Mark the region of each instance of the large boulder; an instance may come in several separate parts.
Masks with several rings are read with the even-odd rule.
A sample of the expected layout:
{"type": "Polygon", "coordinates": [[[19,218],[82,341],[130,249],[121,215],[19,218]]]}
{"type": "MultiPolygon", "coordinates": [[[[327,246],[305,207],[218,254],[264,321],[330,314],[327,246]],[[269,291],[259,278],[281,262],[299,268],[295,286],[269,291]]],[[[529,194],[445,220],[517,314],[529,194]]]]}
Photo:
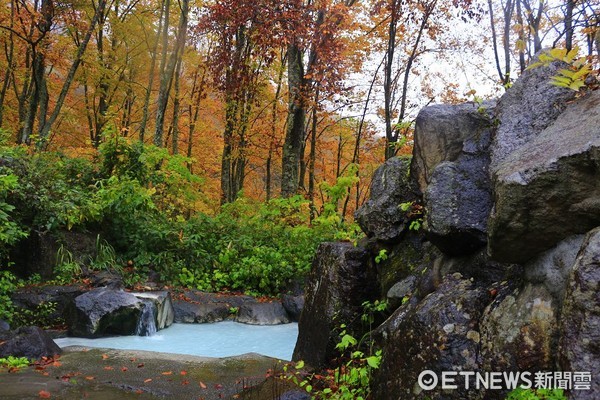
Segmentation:
{"type": "Polygon", "coordinates": [[[335,243],[322,243],[318,248],[306,288],[305,295],[305,305],[299,321],[299,334],[292,360],[303,360],[308,365],[316,368],[322,366],[336,356],[335,346],[339,340],[336,329],[343,323],[348,324],[348,331],[354,330],[351,322],[359,320],[357,316],[362,310],[362,302],[367,301],[373,301],[377,297],[378,291],[376,273],[371,263],[371,258],[369,252],[348,242],[339,242],[335,243]]]}
{"type": "Polygon", "coordinates": [[[11,356],[18,357],[26,357],[30,359],[39,359],[43,357],[51,357],[60,354],[61,350],[59,347],[45,331],[38,327],[32,326],[28,327],[22,327],[15,331],[8,331],[0,332],[0,358],[11,356]]]}
{"type": "Polygon", "coordinates": [[[238,311],[235,320],[238,322],[253,325],[272,325],[285,324],[291,322],[291,321],[286,311],[281,302],[275,301],[271,302],[258,303],[260,302],[242,304],[238,311]]]}
{"type": "Polygon", "coordinates": [[[422,371],[430,370],[438,374],[444,371],[477,371],[479,366],[478,361],[480,336],[479,320],[490,298],[488,291],[469,280],[462,278],[460,274],[447,275],[436,291],[426,297],[416,305],[407,303],[398,309],[386,323],[394,326],[384,331],[381,336],[386,338],[383,350],[383,358],[379,369],[374,372],[373,399],[424,399],[429,398],[462,399],[470,398],[473,394],[461,387],[440,398],[443,393],[440,387],[431,391],[423,391],[417,382],[422,371]]]}
{"type": "Polygon", "coordinates": [[[71,335],[83,337],[95,337],[106,334],[132,335],[136,333],[136,329],[144,307],[144,302],[132,294],[124,291],[101,288],[86,293],[75,298],[66,314],[67,323],[71,335]]]}
{"type": "Polygon", "coordinates": [[[487,102],[480,106],[475,103],[467,103],[459,105],[434,105],[423,108],[417,116],[414,137],[414,147],[411,165],[411,176],[417,181],[419,189],[423,193],[431,181],[432,174],[436,166],[445,161],[455,162],[462,153],[475,154],[487,151],[489,144],[490,113],[493,113],[494,103],[487,102]]]}
{"type": "Polygon", "coordinates": [[[410,178],[409,169],[410,160],[402,157],[393,157],[380,166],[374,174],[371,185],[370,198],[355,212],[355,218],[360,227],[368,236],[384,241],[396,241],[408,227],[409,219],[406,212],[400,209],[400,203],[415,201],[417,197],[410,178]]]}
{"type": "Polygon", "coordinates": [[[565,67],[563,63],[555,62],[546,67],[540,67],[526,70],[506,93],[501,97],[496,108],[496,116],[498,125],[491,149],[491,170],[495,171],[513,152],[521,148],[554,122],[568,104],[575,96],[575,92],[569,89],[558,87],[551,84],[551,77],[557,75],[558,70],[565,67]]]}
{"type": "Polygon", "coordinates": [[[542,285],[527,284],[523,289],[513,289],[509,287],[498,287],[499,294],[494,301],[486,310],[480,326],[481,336],[481,356],[483,363],[482,370],[487,371],[528,371],[535,372],[553,369],[556,354],[554,345],[558,336],[558,306],[551,293],[542,285]]]}
{"type": "Polygon", "coordinates": [[[600,392],[600,338],[600,228],[596,228],[587,235],[572,270],[562,310],[560,325],[561,329],[560,350],[559,354],[561,370],[566,371],[577,371],[591,374],[590,390],[573,390],[570,394],[570,399],[585,400],[597,399],[600,392]]]}
{"type": "Polygon", "coordinates": [[[75,284],[60,286],[55,285],[39,286],[29,286],[17,289],[11,296],[12,301],[17,310],[22,309],[30,310],[35,313],[46,304],[53,303],[52,313],[47,317],[59,321],[64,315],[65,311],[75,298],[89,290],[85,285],[76,283],[75,284]]]}
{"type": "Polygon", "coordinates": [[[287,294],[282,295],[282,304],[292,321],[298,321],[300,317],[305,301],[303,294],[295,295],[287,294]]]}
{"type": "Polygon", "coordinates": [[[207,304],[195,303],[183,300],[174,300],[174,322],[181,323],[206,323],[219,322],[227,319],[230,315],[230,307],[224,304],[219,304],[211,303],[207,304]]]}
{"type": "Polygon", "coordinates": [[[485,245],[487,237],[487,222],[492,205],[489,175],[489,147],[491,142],[493,103],[482,105],[467,103],[460,105],[437,105],[426,107],[420,111],[416,122],[414,155],[411,166],[411,173],[418,182],[420,189],[424,196],[426,222],[425,226],[430,240],[444,252],[451,255],[462,255],[471,253],[485,245]]]}
{"type": "MultiPolygon", "coordinates": [[[[525,143],[520,140],[510,153],[496,157],[496,165],[492,172],[495,185],[495,205],[489,221],[488,236],[488,250],[493,258],[505,262],[524,263],[569,236],[586,232],[600,224],[600,91],[596,91],[570,104],[551,124],[547,124],[545,129],[525,143]]],[[[496,142],[502,141],[501,130],[505,122],[501,120],[496,142]]],[[[544,106],[539,111],[536,106],[534,114],[546,115],[544,106]]],[[[517,117],[510,115],[504,119],[511,121],[517,117]]]]}

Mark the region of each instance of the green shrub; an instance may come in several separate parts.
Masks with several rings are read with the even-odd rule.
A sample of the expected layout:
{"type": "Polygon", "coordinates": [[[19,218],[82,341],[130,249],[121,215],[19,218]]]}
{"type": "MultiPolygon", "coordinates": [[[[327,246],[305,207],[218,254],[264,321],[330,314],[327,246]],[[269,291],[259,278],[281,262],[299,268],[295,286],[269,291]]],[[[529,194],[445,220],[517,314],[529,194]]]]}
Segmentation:
{"type": "Polygon", "coordinates": [[[11,295],[16,288],[17,278],[9,271],[0,271],[0,319],[4,320],[10,323],[13,321],[14,307],[12,302],[11,295]]]}

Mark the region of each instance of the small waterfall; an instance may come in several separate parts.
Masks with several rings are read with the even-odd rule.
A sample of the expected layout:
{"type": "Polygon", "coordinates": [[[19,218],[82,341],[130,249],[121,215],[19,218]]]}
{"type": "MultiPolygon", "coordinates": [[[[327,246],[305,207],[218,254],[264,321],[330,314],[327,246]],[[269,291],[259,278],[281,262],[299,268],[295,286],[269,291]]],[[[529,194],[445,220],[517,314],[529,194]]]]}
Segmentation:
{"type": "Polygon", "coordinates": [[[139,336],[151,336],[157,332],[156,320],[156,316],[157,312],[156,307],[153,301],[144,299],[142,307],[142,312],[138,321],[135,334],[139,336]]]}

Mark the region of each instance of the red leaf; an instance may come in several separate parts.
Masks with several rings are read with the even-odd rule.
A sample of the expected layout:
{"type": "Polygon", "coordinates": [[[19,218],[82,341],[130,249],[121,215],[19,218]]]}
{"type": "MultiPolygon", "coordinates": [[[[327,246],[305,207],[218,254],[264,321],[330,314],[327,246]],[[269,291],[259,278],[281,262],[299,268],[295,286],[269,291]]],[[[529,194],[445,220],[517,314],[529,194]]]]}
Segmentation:
{"type": "Polygon", "coordinates": [[[183,370],[180,372],[180,375],[187,375],[187,371],[183,370]]]}
{"type": "Polygon", "coordinates": [[[125,372],[129,370],[128,369],[127,367],[121,367],[121,371],[125,372]]]}
{"type": "Polygon", "coordinates": [[[47,391],[43,390],[40,390],[38,394],[40,398],[48,399],[51,398],[51,393],[47,391]]]}

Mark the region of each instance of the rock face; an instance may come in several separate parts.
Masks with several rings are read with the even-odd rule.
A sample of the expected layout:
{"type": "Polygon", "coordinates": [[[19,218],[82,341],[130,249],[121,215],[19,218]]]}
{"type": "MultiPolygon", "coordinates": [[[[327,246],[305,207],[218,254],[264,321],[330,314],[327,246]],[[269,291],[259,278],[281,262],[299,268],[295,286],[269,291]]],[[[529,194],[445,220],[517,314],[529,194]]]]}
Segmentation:
{"type": "Polygon", "coordinates": [[[512,370],[537,372],[553,369],[556,354],[553,347],[558,334],[557,316],[557,308],[551,294],[544,286],[528,284],[525,288],[516,290],[505,296],[498,296],[493,303],[489,306],[481,323],[481,357],[483,361],[482,369],[486,371],[508,371],[512,370]]]}
{"type": "Polygon", "coordinates": [[[535,255],[547,250],[570,235],[584,233],[600,224],[600,127],[600,92],[596,91],[573,103],[539,134],[510,153],[496,158],[497,165],[492,171],[495,184],[495,206],[489,222],[489,252],[496,260],[519,263],[526,262],[535,255]]]}
{"type": "Polygon", "coordinates": [[[496,111],[496,117],[499,123],[491,150],[491,170],[496,171],[500,165],[514,152],[529,142],[554,121],[565,108],[569,101],[575,97],[575,92],[568,89],[558,87],[550,84],[550,78],[557,74],[558,70],[565,67],[560,63],[554,63],[547,67],[534,68],[526,71],[500,99],[496,111]]]}
{"type": "Polygon", "coordinates": [[[247,303],[241,306],[238,311],[235,319],[237,322],[255,325],[275,325],[289,323],[291,321],[283,305],[279,302],[273,302],[261,303],[255,302],[257,303],[247,303]]]}
{"type": "Polygon", "coordinates": [[[134,335],[142,312],[143,302],[132,294],[126,292],[100,288],[76,297],[66,315],[66,318],[70,334],[74,336],[89,337],[95,337],[105,334],[134,335]]]}
{"type": "Polygon", "coordinates": [[[590,390],[572,390],[569,398],[591,400],[597,398],[600,391],[600,350],[598,346],[600,339],[600,228],[596,228],[587,235],[581,249],[571,273],[569,284],[566,293],[561,319],[561,326],[562,336],[560,342],[560,352],[561,370],[566,371],[575,371],[590,372],[592,377],[590,390]]]}
{"type": "Polygon", "coordinates": [[[324,243],[319,246],[312,269],[308,284],[305,290],[306,301],[299,323],[299,335],[293,355],[293,360],[304,360],[309,366],[318,367],[335,356],[335,346],[339,339],[334,331],[342,323],[348,323],[354,320],[364,301],[372,300],[377,296],[378,290],[374,269],[371,265],[369,254],[364,248],[356,247],[351,243],[341,242],[339,243],[324,243]]]}
{"type": "Polygon", "coordinates": [[[8,331],[0,332],[0,358],[11,356],[18,357],[26,357],[30,359],[39,359],[43,357],[51,357],[60,354],[61,350],[46,332],[38,327],[22,327],[15,331],[8,331]]]}
{"type": "MultiPolygon", "coordinates": [[[[394,331],[387,340],[383,349],[383,357],[381,365],[375,376],[374,389],[374,399],[389,399],[392,392],[395,399],[413,399],[429,397],[438,398],[442,392],[436,390],[425,392],[417,385],[419,375],[423,370],[444,371],[475,371],[479,368],[477,361],[480,337],[478,321],[489,299],[489,294],[484,288],[478,287],[468,280],[463,279],[459,274],[447,276],[437,290],[415,306],[391,318],[396,318],[394,331]]],[[[467,398],[467,391],[463,388],[456,391],[455,398],[467,398]]]]}
{"type": "Polygon", "coordinates": [[[304,295],[296,295],[298,296],[284,294],[282,297],[282,304],[292,321],[298,321],[300,317],[305,302],[304,295]]]}
{"type": "Polygon", "coordinates": [[[494,103],[483,103],[481,110],[475,102],[461,105],[435,105],[423,108],[417,116],[415,129],[413,159],[410,167],[412,176],[417,182],[420,190],[423,194],[430,182],[432,174],[436,166],[445,161],[454,162],[463,154],[477,154],[486,150],[489,145],[490,114],[493,113],[494,103]]]}
{"type": "Polygon", "coordinates": [[[409,160],[405,158],[393,157],[376,170],[372,180],[370,198],[355,214],[355,219],[362,229],[369,237],[373,237],[383,241],[392,241],[399,238],[407,228],[408,219],[405,212],[399,208],[401,203],[415,200],[416,196],[409,179],[409,160]]]}
{"type": "Polygon", "coordinates": [[[36,286],[20,288],[11,295],[14,306],[18,309],[26,309],[34,311],[44,303],[55,303],[55,311],[48,317],[56,319],[62,318],[66,310],[76,297],[88,291],[88,290],[83,284],[72,284],[74,285],[57,286],[53,285],[45,286],[36,286]]]}

